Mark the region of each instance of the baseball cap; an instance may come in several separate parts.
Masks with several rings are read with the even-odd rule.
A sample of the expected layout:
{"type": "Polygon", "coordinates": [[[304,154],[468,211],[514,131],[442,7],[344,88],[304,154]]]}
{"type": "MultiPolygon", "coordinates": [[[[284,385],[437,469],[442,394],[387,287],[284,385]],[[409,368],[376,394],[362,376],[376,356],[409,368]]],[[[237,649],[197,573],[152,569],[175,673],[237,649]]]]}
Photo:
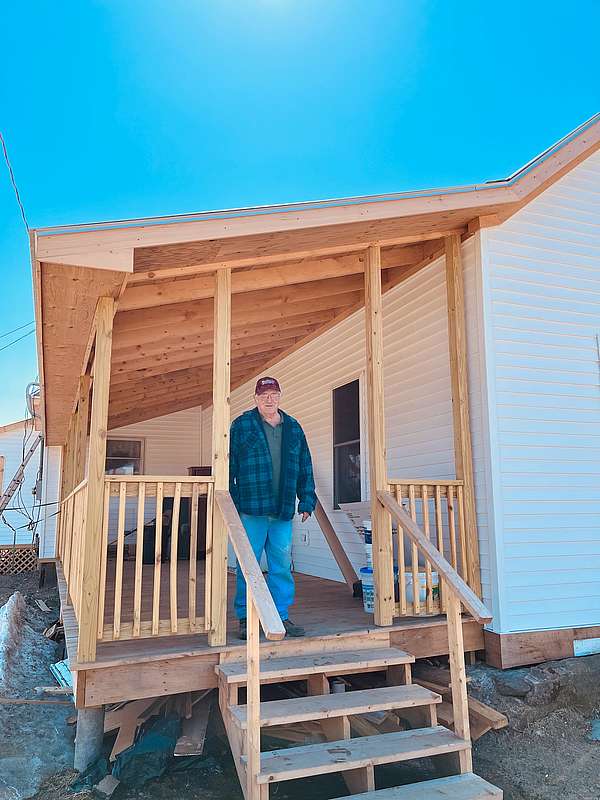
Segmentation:
{"type": "Polygon", "coordinates": [[[257,382],[255,389],[255,394],[260,395],[269,392],[281,392],[280,386],[278,382],[275,378],[269,377],[261,377],[257,382]]]}

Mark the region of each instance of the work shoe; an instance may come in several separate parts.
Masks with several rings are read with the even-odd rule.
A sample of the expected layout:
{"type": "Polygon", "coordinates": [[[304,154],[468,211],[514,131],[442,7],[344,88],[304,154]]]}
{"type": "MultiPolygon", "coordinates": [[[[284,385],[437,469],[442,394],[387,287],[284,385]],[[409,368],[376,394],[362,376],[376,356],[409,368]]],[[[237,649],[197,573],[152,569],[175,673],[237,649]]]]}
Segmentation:
{"type": "Polygon", "coordinates": [[[302,627],[293,623],[290,619],[286,619],[282,621],[286,631],[286,635],[287,635],[293,638],[303,637],[305,634],[305,629],[302,627]]]}
{"type": "Polygon", "coordinates": [[[238,638],[243,640],[247,640],[247,621],[245,618],[239,620],[238,638]]]}

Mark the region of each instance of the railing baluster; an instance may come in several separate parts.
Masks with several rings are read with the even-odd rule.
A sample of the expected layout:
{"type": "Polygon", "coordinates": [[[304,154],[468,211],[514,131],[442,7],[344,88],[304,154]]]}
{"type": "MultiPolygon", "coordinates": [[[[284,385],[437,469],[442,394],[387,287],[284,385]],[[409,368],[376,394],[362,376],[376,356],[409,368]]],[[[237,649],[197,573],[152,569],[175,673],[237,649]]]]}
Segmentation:
{"type": "Polygon", "coordinates": [[[459,573],[468,584],[468,577],[469,573],[467,559],[466,534],[465,518],[464,497],[463,486],[457,486],[457,493],[458,517],[458,530],[460,550],[460,568],[459,573]]]}
{"type": "MultiPolygon", "coordinates": [[[[438,551],[444,556],[444,547],[443,526],[442,509],[441,486],[437,485],[435,487],[435,515],[436,523],[437,543],[438,551]]],[[[445,611],[445,601],[441,578],[442,577],[438,576],[439,584],[440,610],[445,611]]]]}
{"type": "Polygon", "coordinates": [[[121,617],[121,608],[123,581],[125,520],[127,484],[122,480],[119,489],[118,526],[117,533],[116,563],[115,576],[114,599],[113,632],[113,639],[120,639],[121,617]]]}
{"type": "MultiPolygon", "coordinates": [[[[406,582],[406,571],[404,545],[404,535],[402,526],[398,523],[398,552],[399,582],[399,595],[400,615],[407,615],[406,582]]],[[[395,496],[400,505],[402,500],[402,489],[401,485],[394,485],[394,492],[395,496]]]]}
{"type": "Polygon", "coordinates": [[[180,512],[181,490],[181,482],[176,482],[174,490],[173,505],[171,527],[170,571],[170,612],[171,632],[176,634],[178,626],[177,592],[178,548],[179,516],[180,512]]]}
{"type": "Polygon", "coordinates": [[[162,525],[163,503],[163,482],[158,481],[156,485],[156,499],[155,546],[154,569],[153,603],[152,612],[152,635],[158,635],[160,627],[160,589],[162,549],[162,525]]]}
{"type": "Polygon", "coordinates": [[[211,483],[208,488],[207,503],[206,532],[205,567],[205,576],[204,625],[205,631],[210,631],[212,628],[212,612],[211,608],[212,590],[212,563],[213,533],[213,523],[214,509],[216,505],[214,498],[214,484],[211,483]]]}
{"type": "Polygon", "coordinates": [[[145,506],[146,484],[142,482],[138,484],[137,505],[136,534],[135,565],[134,600],[133,617],[133,626],[132,633],[133,637],[139,637],[141,629],[141,598],[142,594],[143,560],[144,532],[145,506]]]}
{"type": "Polygon", "coordinates": [[[196,578],[197,572],[197,551],[198,529],[198,516],[199,488],[198,484],[194,484],[192,490],[190,516],[190,535],[189,558],[188,593],[188,613],[190,633],[196,632],[196,600],[197,582],[196,578]]]}
{"type": "MultiPolygon", "coordinates": [[[[417,616],[420,612],[420,590],[419,577],[418,550],[415,544],[411,543],[411,561],[413,597],[413,614],[417,616]]],[[[408,488],[409,494],[409,508],[411,517],[416,523],[415,484],[410,484],[408,488]]]]}
{"type": "Polygon", "coordinates": [[[454,495],[454,487],[451,483],[447,488],[447,499],[448,521],[450,547],[451,565],[457,572],[457,559],[456,536],[455,514],[454,495]]]}
{"type": "MultiPolygon", "coordinates": [[[[421,488],[421,492],[423,509],[423,530],[428,540],[431,541],[429,514],[429,502],[427,485],[423,484],[421,488]]],[[[426,580],[426,609],[427,613],[433,613],[433,607],[432,571],[430,563],[426,558],[425,562],[426,580]]]]}
{"type": "Polygon", "coordinates": [[[100,572],[98,621],[97,635],[99,640],[102,640],[104,633],[104,615],[105,609],[106,579],[108,552],[109,518],[110,506],[110,484],[105,481],[104,490],[103,515],[102,524],[102,540],[100,552],[101,553],[100,572]]]}

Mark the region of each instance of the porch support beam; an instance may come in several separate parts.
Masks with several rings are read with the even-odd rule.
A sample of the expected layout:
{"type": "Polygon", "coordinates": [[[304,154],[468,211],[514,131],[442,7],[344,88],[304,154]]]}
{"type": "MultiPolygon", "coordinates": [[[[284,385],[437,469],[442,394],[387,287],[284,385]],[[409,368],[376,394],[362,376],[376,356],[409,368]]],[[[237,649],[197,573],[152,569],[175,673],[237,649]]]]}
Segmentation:
{"type": "MultiPolygon", "coordinates": [[[[215,280],[214,310],[213,403],[212,438],[212,472],[215,490],[229,490],[229,456],[231,341],[231,268],[216,271],[215,280]]],[[[207,591],[210,595],[210,604],[207,603],[205,615],[209,622],[209,645],[214,646],[224,645],[226,641],[227,577],[227,530],[221,513],[214,503],[212,537],[212,548],[207,541],[207,557],[210,563],[210,586],[207,591]]]]}
{"type": "Polygon", "coordinates": [[[481,585],[474,488],[468,388],[465,312],[463,276],[460,247],[461,239],[457,234],[445,238],[445,248],[449,346],[456,478],[464,481],[464,496],[467,564],[465,579],[476,594],[481,598],[481,585]]]}
{"type": "Polygon", "coordinates": [[[372,245],[367,249],[365,267],[366,368],[368,399],[369,466],[372,528],[373,532],[373,563],[375,587],[375,623],[382,626],[392,624],[394,611],[394,587],[391,515],[377,500],[377,491],[388,491],[384,417],[383,338],[382,292],[381,287],[381,253],[379,245],[372,245]]]}
{"type": "Polygon", "coordinates": [[[112,329],[116,303],[112,297],[103,297],[98,300],[94,324],[96,332],[90,427],[87,497],[83,535],[82,574],[82,587],[77,659],[79,663],[95,661],[98,624],[99,576],[99,565],[101,561],[101,547],[104,483],[111,361],[112,329]]]}

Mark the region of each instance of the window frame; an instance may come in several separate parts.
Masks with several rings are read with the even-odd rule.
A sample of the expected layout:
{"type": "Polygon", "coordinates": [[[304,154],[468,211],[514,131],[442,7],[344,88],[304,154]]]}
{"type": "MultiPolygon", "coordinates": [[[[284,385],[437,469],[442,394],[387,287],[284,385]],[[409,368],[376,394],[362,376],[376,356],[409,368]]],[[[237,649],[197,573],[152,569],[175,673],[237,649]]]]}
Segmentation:
{"type": "Polygon", "coordinates": [[[362,502],[366,496],[366,482],[365,459],[369,457],[365,447],[364,392],[364,370],[347,376],[343,380],[337,381],[330,386],[331,445],[332,470],[331,493],[333,510],[339,510],[340,507],[336,497],[336,448],[358,442],[360,461],[360,499],[353,502],[362,502]],[[358,382],[358,416],[359,438],[344,442],[334,443],[335,422],[334,415],[334,397],[335,391],[354,382],[358,382]]]}
{"type": "MultiPolygon", "coordinates": [[[[111,441],[119,441],[139,443],[140,447],[140,465],[138,473],[132,473],[135,475],[141,475],[145,474],[145,441],[144,437],[119,435],[121,436],[107,435],[107,453],[105,457],[105,474],[119,475],[119,473],[107,473],[107,462],[109,458],[116,458],[108,455],[108,443],[111,441]]],[[[125,474],[123,477],[127,477],[125,474]]]]}

